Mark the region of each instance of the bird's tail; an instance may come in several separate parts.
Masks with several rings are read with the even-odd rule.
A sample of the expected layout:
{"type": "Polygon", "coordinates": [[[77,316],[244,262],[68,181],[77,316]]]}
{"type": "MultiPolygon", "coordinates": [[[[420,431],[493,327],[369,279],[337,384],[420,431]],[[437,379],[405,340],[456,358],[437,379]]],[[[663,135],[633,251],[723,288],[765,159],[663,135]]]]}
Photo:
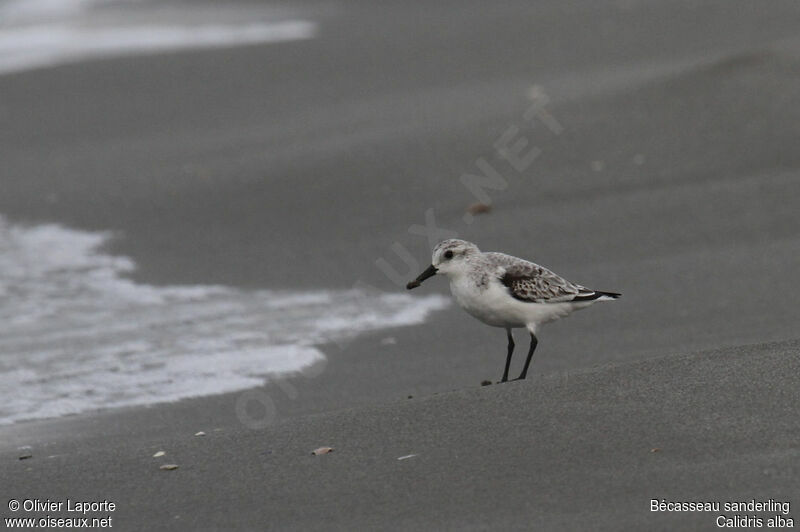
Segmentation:
{"type": "Polygon", "coordinates": [[[606,301],[615,300],[621,297],[621,293],[606,292],[598,291],[594,292],[599,296],[597,301],[606,301]]]}

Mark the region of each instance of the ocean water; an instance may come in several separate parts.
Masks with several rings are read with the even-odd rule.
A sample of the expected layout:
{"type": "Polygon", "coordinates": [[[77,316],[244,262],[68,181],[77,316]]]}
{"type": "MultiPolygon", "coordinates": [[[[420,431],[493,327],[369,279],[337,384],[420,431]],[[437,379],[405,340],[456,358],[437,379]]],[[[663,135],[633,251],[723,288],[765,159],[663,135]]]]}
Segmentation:
{"type": "Polygon", "coordinates": [[[12,224],[0,216],[0,425],[31,419],[54,417],[98,409],[166,402],[191,397],[224,393],[256,387],[273,377],[302,369],[324,358],[315,346],[325,342],[343,342],[363,332],[421,323],[431,313],[449,304],[440,296],[415,297],[404,293],[368,293],[358,290],[298,292],[262,290],[247,291],[225,286],[150,286],[125,278],[136,267],[131,258],[104,253],[103,248],[115,236],[111,233],[79,231],[52,224],[28,226],[12,224]]]}
{"type": "Polygon", "coordinates": [[[162,1],[134,0],[0,0],[0,74],[76,62],[87,59],[191,49],[263,44],[314,38],[318,25],[289,10],[255,5],[239,6],[231,2],[201,3],[190,6],[162,1]]]}

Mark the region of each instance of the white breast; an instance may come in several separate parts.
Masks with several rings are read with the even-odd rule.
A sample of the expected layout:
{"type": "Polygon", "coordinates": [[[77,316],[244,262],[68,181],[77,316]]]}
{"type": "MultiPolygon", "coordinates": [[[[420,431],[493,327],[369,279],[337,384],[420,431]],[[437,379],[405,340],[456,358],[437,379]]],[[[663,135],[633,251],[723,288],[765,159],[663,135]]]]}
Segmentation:
{"type": "Polygon", "coordinates": [[[489,282],[487,286],[483,287],[478,286],[466,276],[451,279],[450,287],[455,300],[469,314],[489,325],[497,327],[521,327],[525,325],[523,319],[515,309],[514,300],[507,293],[501,284],[489,282]],[[495,286],[499,285],[502,291],[495,286]]]}

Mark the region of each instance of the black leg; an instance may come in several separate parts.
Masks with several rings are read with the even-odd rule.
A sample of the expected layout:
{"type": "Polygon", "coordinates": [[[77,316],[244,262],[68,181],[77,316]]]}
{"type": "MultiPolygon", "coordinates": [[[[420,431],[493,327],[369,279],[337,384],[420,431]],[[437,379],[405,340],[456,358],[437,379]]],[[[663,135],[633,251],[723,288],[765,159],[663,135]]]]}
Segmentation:
{"type": "Polygon", "coordinates": [[[512,356],[515,345],[513,339],[511,329],[506,329],[507,333],[508,341],[508,347],[507,358],[503,375],[501,382],[504,382],[508,381],[508,375],[512,356]]]}
{"type": "Polygon", "coordinates": [[[532,359],[532,357],[538,343],[537,337],[531,332],[531,342],[529,350],[525,364],[523,369],[520,375],[517,380],[525,380],[527,372],[532,359]]]}

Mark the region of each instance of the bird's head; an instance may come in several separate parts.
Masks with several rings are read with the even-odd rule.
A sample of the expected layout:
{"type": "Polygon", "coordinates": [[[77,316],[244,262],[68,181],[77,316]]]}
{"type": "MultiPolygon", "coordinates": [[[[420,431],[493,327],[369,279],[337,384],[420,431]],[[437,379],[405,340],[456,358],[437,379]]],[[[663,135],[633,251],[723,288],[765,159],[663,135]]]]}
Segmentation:
{"type": "Polygon", "coordinates": [[[418,287],[425,280],[439,273],[447,275],[457,275],[466,270],[468,258],[481,252],[476,245],[466,241],[457,239],[449,239],[441,242],[434,247],[432,254],[432,264],[415,279],[407,284],[407,289],[412,289],[418,287]]]}

